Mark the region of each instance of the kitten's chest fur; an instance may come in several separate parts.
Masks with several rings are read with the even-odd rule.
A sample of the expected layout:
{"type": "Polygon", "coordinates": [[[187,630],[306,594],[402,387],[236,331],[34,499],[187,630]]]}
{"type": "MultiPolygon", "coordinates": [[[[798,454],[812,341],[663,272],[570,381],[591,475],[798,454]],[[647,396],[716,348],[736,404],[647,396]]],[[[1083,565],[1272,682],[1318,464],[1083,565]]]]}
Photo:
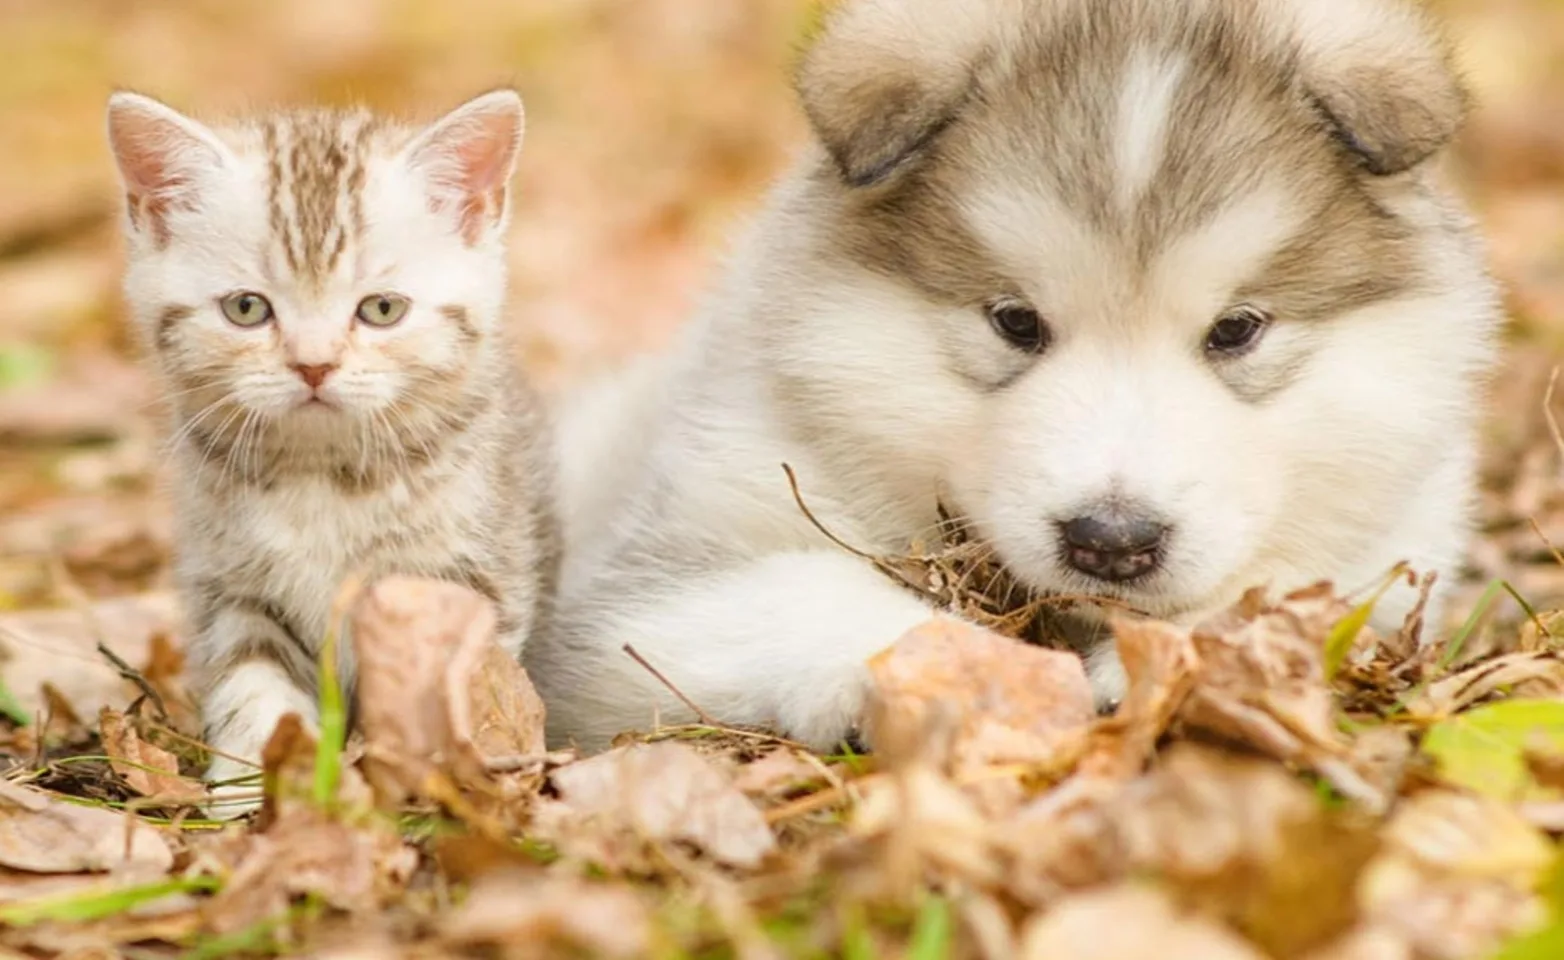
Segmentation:
{"type": "Polygon", "coordinates": [[[497,511],[487,472],[480,465],[451,463],[428,464],[414,474],[389,478],[371,490],[348,490],[325,475],[280,476],[262,485],[186,487],[183,577],[196,606],[215,584],[224,594],[255,600],[287,616],[289,627],[307,644],[318,645],[327,628],[331,605],[340,586],[351,576],[375,577],[395,573],[462,579],[479,576],[496,583],[494,593],[504,593],[507,565],[494,544],[492,517],[497,511]]]}

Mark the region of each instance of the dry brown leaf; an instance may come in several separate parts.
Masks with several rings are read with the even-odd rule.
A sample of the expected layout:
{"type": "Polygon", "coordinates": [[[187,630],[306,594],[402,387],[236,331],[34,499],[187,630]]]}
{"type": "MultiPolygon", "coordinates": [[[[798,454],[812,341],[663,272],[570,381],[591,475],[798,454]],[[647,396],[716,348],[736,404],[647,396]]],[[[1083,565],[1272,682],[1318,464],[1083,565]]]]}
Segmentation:
{"type": "Polygon", "coordinates": [[[543,754],[543,706],[520,664],[494,643],[495,614],[491,603],[471,590],[451,583],[392,577],[368,588],[355,606],[352,633],[359,670],[358,693],[360,725],[366,740],[366,771],[383,801],[393,805],[425,788],[426,779],[437,770],[470,787],[482,787],[490,781],[484,769],[491,760],[543,754]]]}
{"type": "Polygon", "coordinates": [[[1148,872],[1166,879],[1179,896],[1226,920],[1276,956],[1291,956],[1321,946],[1354,921],[1358,910],[1353,886],[1379,848],[1379,841],[1368,819],[1326,809],[1311,791],[1276,764],[1180,743],[1168,751],[1152,774],[1130,785],[1112,804],[1111,817],[1127,869],[1132,873],[1148,872]]]}
{"type": "Polygon", "coordinates": [[[782,794],[803,785],[825,778],[825,764],[818,759],[806,756],[792,748],[780,748],[755,761],[740,767],[735,778],[735,787],[747,795],[761,797],[782,794]]]}
{"type": "Polygon", "coordinates": [[[1229,930],[1181,912],[1169,895],[1151,887],[1127,885],[1076,895],[1030,923],[1023,934],[1021,956],[1027,960],[1257,960],[1264,960],[1264,955],[1229,930]]]}
{"type": "Polygon", "coordinates": [[[0,669],[6,684],[26,710],[34,713],[43,706],[40,691],[44,683],[52,683],[82,716],[92,716],[105,706],[119,708],[139,692],[95,649],[101,641],[129,664],[146,662],[154,636],[172,634],[179,621],[178,603],[171,594],[158,593],[103,601],[82,609],[39,610],[0,616],[0,669]]]}
{"type": "Polygon", "coordinates": [[[875,693],[871,730],[879,752],[921,754],[929,731],[941,727],[952,728],[951,759],[962,769],[1015,762],[1064,768],[1077,757],[1095,712],[1092,694],[1078,655],[1027,645],[951,618],[939,617],[911,631],[890,648],[869,661],[875,693]]]}
{"type": "Polygon", "coordinates": [[[59,874],[119,871],[162,874],[172,867],[174,857],[168,845],[154,828],[118,812],[58,802],[37,791],[0,779],[0,866],[35,873],[59,874]]]}
{"type": "Polygon", "coordinates": [[[1127,694],[1114,715],[1095,724],[1081,770],[1088,775],[1122,779],[1139,774],[1195,683],[1199,660],[1188,632],[1160,622],[1117,620],[1113,625],[1116,646],[1128,680],[1127,694]]]}
{"type": "Polygon", "coordinates": [[[1486,659],[1433,682],[1406,705],[1409,715],[1416,718],[1441,719],[1482,701],[1498,692],[1522,698],[1553,699],[1564,694],[1564,653],[1554,650],[1509,654],[1486,659]]]}
{"type": "Polygon", "coordinates": [[[232,844],[216,856],[229,862],[231,873],[219,894],[205,906],[204,914],[210,926],[218,932],[232,932],[281,915],[296,896],[311,894],[348,913],[376,910],[402,891],[418,864],[418,853],[402,841],[393,820],[368,814],[370,789],[354,768],[344,766],[332,810],[323,809],[312,796],[317,743],[295,713],[283,717],[263,751],[263,774],[268,790],[256,833],[233,835],[232,844]]]}
{"type": "Polygon", "coordinates": [[[450,728],[455,741],[481,764],[512,757],[541,757],[545,751],[545,706],[520,663],[494,643],[491,628],[482,632],[472,631],[465,633],[445,672],[445,689],[450,728]]]}
{"type": "Polygon", "coordinates": [[[1348,764],[1349,745],[1336,726],[1336,706],[1324,676],[1323,647],[1332,626],[1351,610],[1325,585],[1292,593],[1273,605],[1262,590],[1251,591],[1234,607],[1194,628],[1191,639],[1201,664],[1200,679],[1185,702],[1179,718],[1191,729],[1238,741],[1282,761],[1302,764],[1315,770],[1342,793],[1372,809],[1383,810],[1390,800],[1348,764]]]}
{"type": "Polygon", "coordinates": [[[1102,777],[1075,776],[1019,810],[993,828],[1010,864],[1006,886],[1008,892],[1022,902],[1036,906],[1051,904],[1067,892],[1101,885],[1122,876],[1125,866],[1124,856],[1109,809],[1122,784],[1102,777]]]}
{"type": "Polygon", "coordinates": [[[644,841],[654,844],[688,843],[722,864],[753,869],[775,850],[775,839],[758,808],[734,787],[725,773],[686,746],[669,741],[620,748],[558,769],[550,777],[561,799],[543,804],[537,812],[537,828],[568,851],[606,866],[620,862],[644,841]]]}
{"type": "Polygon", "coordinates": [[[512,872],[492,875],[476,885],[460,908],[441,926],[444,941],[455,946],[508,949],[534,955],[546,947],[587,953],[593,956],[635,957],[648,955],[652,930],[650,911],[632,888],[561,877],[551,877],[512,872]]]}
{"type": "Polygon", "coordinates": [[[100,727],[105,755],[109,756],[112,769],[135,791],[146,797],[153,797],[173,803],[191,803],[206,799],[206,790],[202,785],[179,775],[177,758],[171,753],[144,741],[121,713],[105,708],[100,713],[100,727]]]}
{"type": "Polygon", "coordinates": [[[898,769],[892,777],[869,784],[849,823],[853,835],[878,841],[879,857],[884,866],[882,884],[893,890],[910,891],[928,868],[968,883],[984,887],[1000,881],[1004,868],[998,856],[991,825],[972,798],[927,764],[911,764],[898,769]]]}
{"type": "Polygon", "coordinates": [[[319,810],[302,806],[261,834],[251,835],[222,891],[205,906],[204,915],[214,931],[221,933],[242,930],[269,919],[280,917],[296,896],[313,895],[336,908],[352,913],[374,912],[400,894],[418,864],[418,853],[399,839],[394,824],[376,821],[354,824],[332,819],[319,810]]]}

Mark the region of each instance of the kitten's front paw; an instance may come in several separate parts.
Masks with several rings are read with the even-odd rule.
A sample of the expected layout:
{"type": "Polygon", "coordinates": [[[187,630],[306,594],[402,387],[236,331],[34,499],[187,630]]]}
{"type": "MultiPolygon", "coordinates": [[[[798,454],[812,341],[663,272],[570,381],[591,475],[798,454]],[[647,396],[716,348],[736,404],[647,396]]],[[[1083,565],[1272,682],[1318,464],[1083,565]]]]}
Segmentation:
{"type": "Polygon", "coordinates": [[[212,820],[224,821],[240,819],[258,811],[263,800],[262,771],[258,765],[245,764],[229,757],[220,756],[213,759],[204,778],[208,784],[209,798],[205,806],[205,814],[212,820]]]}

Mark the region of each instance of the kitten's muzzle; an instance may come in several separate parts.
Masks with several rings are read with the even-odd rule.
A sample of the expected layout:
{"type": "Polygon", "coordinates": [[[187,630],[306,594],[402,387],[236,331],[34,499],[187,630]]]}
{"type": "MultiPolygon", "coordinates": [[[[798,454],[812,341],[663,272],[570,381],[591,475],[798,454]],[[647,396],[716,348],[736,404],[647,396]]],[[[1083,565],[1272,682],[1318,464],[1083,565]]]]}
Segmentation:
{"type": "Polygon", "coordinates": [[[314,391],[318,391],[323,385],[331,373],[338,369],[338,365],[334,363],[326,363],[324,364],[293,364],[292,368],[304,383],[314,391]]]}

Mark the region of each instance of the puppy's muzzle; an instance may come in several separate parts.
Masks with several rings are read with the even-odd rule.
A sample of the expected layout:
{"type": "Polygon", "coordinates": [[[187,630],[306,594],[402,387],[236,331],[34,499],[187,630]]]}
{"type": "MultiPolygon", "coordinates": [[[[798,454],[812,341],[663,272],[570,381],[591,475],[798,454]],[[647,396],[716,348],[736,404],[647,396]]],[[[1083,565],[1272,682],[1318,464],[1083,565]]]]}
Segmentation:
{"type": "Polygon", "coordinates": [[[1126,583],[1144,578],[1161,568],[1169,527],[1144,509],[1115,504],[1060,523],[1059,528],[1065,561],[1074,569],[1093,578],[1112,583],[1126,583]]]}

